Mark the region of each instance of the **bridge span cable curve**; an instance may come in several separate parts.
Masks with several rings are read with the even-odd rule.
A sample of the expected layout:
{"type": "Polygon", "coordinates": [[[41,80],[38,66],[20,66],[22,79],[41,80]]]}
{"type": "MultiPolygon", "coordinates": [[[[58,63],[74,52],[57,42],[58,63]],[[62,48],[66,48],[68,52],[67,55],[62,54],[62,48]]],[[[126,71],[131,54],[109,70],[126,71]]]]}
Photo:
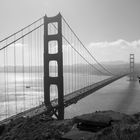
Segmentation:
{"type": "MultiPolygon", "coordinates": [[[[97,68],[92,64],[84,57],[83,58],[82,54],[79,53],[78,50],[77,51],[74,47],[62,33],[62,36],[64,39],[71,47],[78,55],[82,57],[83,60],[89,64],[92,68],[96,69],[96,71],[101,72],[99,73],[106,74],[104,73],[100,70],[97,68]]],[[[51,23],[54,27],[54,28],[58,30],[56,26],[52,23],[51,23]]]]}
{"type": "MultiPolygon", "coordinates": [[[[4,85],[3,89],[5,92],[5,107],[4,109],[6,113],[6,118],[10,117],[11,115],[15,115],[26,110],[39,105],[42,104],[44,94],[43,93],[43,74],[44,72],[42,68],[44,63],[43,58],[44,47],[43,42],[44,24],[42,18],[36,21],[15,33],[4,39],[0,41],[2,45],[0,49],[0,53],[2,53],[3,59],[4,85]],[[14,97],[14,103],[15,107],[13,110],[11,107],[11,91],[16,93],[12,96],[14,97]],[[14,72],[13,79],[14,82],[11,87],[10,75],[10,71],[14,72]],[[23,101],[19,106],[19,100],[22,96],[23,101]],[[32,95],[28,96],[28,94],[29,93],[32,95]],[[34,27],[31,26],[34,25],[34,27]],[[27,100],[27,105],[26,103],[27,100]]],[[[95,82],[100,81],[93,77],[95,72],[92,73],[93,70],[99,72],[99,78],[105,78],[101,74],[105,75],[109,73],[105,67],[103,72],[103,67],[92,55],[87,49],[70,27],[65,24],[68,30],[64,30],[66,31],[70,31],[70,34],[67,32],[66,36],[62,33],[61,39],[63,39],[64,43],[62,47],[66,45],[72,51],[70,52],[68,51],[69,56],[65,56],[68,58],[67,64],[72,64],[69,66],[76,64],[75,68],[73,67],[69,68],[69,75],[66,72],[64,77],[69,76],[68,79],[64,84],[68,83],[68,91],[67,94],[79,90],[92,84],[95,82]],[[79,62],[84,62],[80,64],[85,64],[86,68],[78,67],[79,62]],[[93,59],[97,64],[101,65],[99,68],[93,64],[93,59]],[[83,52],[82,46],[85,48],[83,52]],[[80,76],[76,76],[78,72],[80,76]],[[88,69],[88,67],[92,68],[94,69],[88,69]],[[82,81],[83,77],[85,79],[82,81]],[[78,83],[82,83],[81,85],[78,83]],[[90,59],[89,54],[91,57],[90,59]]],[[[48,49],[50,54],[52,49],[56,45],[50,44],[48,49]]],[[[55,77],[57,76],[57,72],[56,65],[49,71],[53,72],[53,68],[55,68],[54,73],[56,74],[55,77]]],[[[58,31],[56,24],[51,23],[58,31]]],[[[54,88],[54,93],[58,92],[54,88]]],[[[67,87],[64,87],[64,91],[66,89],[67,87]]]]}
{"type": "Polygon", "coordinates": [[[0,39],[0,43],[6,40],[19,33],[33,25],[44,18],[44,16],[40,18],[39,19],[33,22],[27,26],[12,34],[5,38],[1,40],[0,39]]]}
{"type": "Polygon", "coordinates": [[[63,37],[67,43],[71,46],[73,50],[83,58],[83,60],[87,62],[91,67],[95,69],[99,72],[103,74],[105,74],[97,68],[92,64],[85,58],[79,53],[69,41],[63,36],[63,37]]]}
{"type": "MultiPolygon", "coordinates": [[[[62,36],[64,39],[71,47],[78,55],[82,57],[82,59],[86,62],[94,69],[96,69],[96,71],[101,72],[99,73],[106,74],[104,73],[92,64],[84,57],[83,58],[82,54],[79,53],[78,50],[76,50],[72,44],[71,44],[69,40],[68,42],[68,40],[62,33],[62,36]]],[[[51,23],[54,27],[57,31],[59,29],[52,23],[51,23]]],[[[109,73],[112,75],[115,75],[111,73],[109,73]]]]}
{"type": "MultiPolygon", "coordinates": [[[[90,52],[85,46],[76,34],[72,29],[68,23],[62,15],[61,16],[62,18],[72,32],[78,40],[83,47],[88,53],[96,63],[108,73],[112,75],[115,75],[113,73],[108,70],[101,64],[97,61],[97,60],[90,52]]],[[[0,41],[0,43],[6,40],[19,33],[33,25],[42,19],[44,18],[42,17],[40,18],[29,25],[25,27],[11,35],[0,41]]],[[[1,48],[0,47],[0,51],[14,43],[19,40],[31,33],[39,28],[43,25],[45,24],[41,24],[41,25],[37,27],[29,32],[23,35],[17,39],[1,48]]]]}
{"type": "MultiPolygon", "coordinates": [[[[0,47],[0,51],[6,48],[12,44],[23,38],[31,33],[39,28],[45,24],[42,24],[32,30],[25,34],[13,41],[1,48],[0,47]]],[[[14,35],[15,35],[15,34],[14,33],[14,35]]]]}
{"type": "Polygon", "coordinates": [[[62,18],[72,32],[78,40],[83,47],[88,53],[96,63],[108,73],[112,75],[116,75],[114,74],[110,71],[106,69],[103,65],[98,62],[97,60],[85,46],[76,34],[70,26],[64,17],[61,15],[62,18]]]}
{"type": "MultiPolygon", "coordinates": [[[[1,67],[2,65],[1,71],[3,76],[1,90],[5,92],[4,98],[3,96],[1,97],[5,99],[4,107],[5,108],[1,109],[0,113],[4,113],[3,117],[9,118],[11,115],[15,115],[39,104],[44,100],[42,99],[38,96],[43,95],[43,93],[39,83],[43,81],[42,67],[43,65],[43,43],[39,44],[39,42],[43,42],[43,31],[44,26],[43,19],[42,17],[31,24],[16,32],[7,37],[0,41],[0,49],[1,67]],[[31,93],[29,97],[27,93],[31,93]],[[22,98],[22,102],[18,99],[22,98]],[[39,39],[39,35],[41,36],[39,39]]],[[[2,118],[2,116],[0,116],[0,121],[2,118]]]]}

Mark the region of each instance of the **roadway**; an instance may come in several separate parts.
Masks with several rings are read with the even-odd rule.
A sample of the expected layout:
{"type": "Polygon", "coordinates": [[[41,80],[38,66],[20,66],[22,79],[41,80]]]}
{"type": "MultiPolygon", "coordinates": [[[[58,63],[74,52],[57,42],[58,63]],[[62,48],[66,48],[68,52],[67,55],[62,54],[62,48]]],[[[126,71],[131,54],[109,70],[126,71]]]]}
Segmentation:
{"type": "MultiPolygon", "coordinates": [[[[117,76],[109,78],[97,83],[81,89],[69,94],[64,97],[64,106],[66,107],[70,106],[70,107],[75,106],[71,104],[76,104],[77,107],[83,109],[83,106],[79,105],[78,101],[82,99],[85,101],[87,100],[85,99],[83,99],[87,96],[109,84],[125,76],[126,75],[121,75],[123,76],[117,76]]],[[[11,117],[0,122],[2,125],[2,123],[6,123],[13,119],[15,119],[19,117],[30,117],[40,114],[45,111],[47,110],[44,105],[45,104],[43,104],[39,106],[28,110],[20,113],[11,117]]],[[[57,99],[56,99],[52,101],[52,106],[55,108],[59,107],[58,106],[57,99]]],[[[71,113],[68,114],[73,114],[73,112],[71,109],[71,113]]],[[[64,114],[66,114],[65,116],[67,117],[67,113],[64,114]]],[[[91,108],[90,106],[89,108],[91,108]]],[[[88,104],[88,101],[87,102],[88,104]]],[[[70,109],[69,110],[70,112],[70,109]]],[[[78,116],[78,113],[77,114],[78,116]]]]}
{"type": "Polygon", "coordinates": [[[70,106],[65,109],[65,117],[68,118],[74,117],[74,116],[83,114],[84,113],[89,113],[97,111],[110,110],[112,110],[124,113],[130,114],[138,112],[140,112],[140,107],[139,109],[140,103],[140,85],[138,81],[131,81],[127,80],[129,79],[126,75],[126,77],[120,79],[98,90],[92,94],[82,99],[76,104],[74,104],[70,106]]]}

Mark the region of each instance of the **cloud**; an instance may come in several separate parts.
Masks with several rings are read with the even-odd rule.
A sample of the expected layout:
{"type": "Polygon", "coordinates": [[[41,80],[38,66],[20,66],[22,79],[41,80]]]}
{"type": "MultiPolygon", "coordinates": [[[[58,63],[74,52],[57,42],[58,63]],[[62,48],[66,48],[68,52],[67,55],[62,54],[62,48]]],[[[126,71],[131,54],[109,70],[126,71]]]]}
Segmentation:
{"type": "Polygon", "coordinates": [[[119,47],[123,49],[127,48],[127,47],[135,49],[138,48],[140,48],[140,40],[137,40],[130,42],[120,39],[119,40],[111,42],[106,42],[108,41],[102,42],[93,42],[88,45],[89,48],[94,47],[104,48],[105,47],[119,47]]]}
{"type": "Polygon", "coordinates": [[[139,53],[140,45],[140,40],[128,41],[121,39],[118,40],[110,42],[104,41],[106,42],[94,42],[90,43],[87,47],[89,51],[93,54],[96,59],[101,62],[104,61],[124,61],[129,63],[129,56],[131,53],[135,54],[135,59],[136,57],[135,61],[138,62],[140,62],[140,57],[139,53]]]}
{"type": "Polygon", "coordinates": [[[104,47],[107,47],[108,46],[108,42],[93,42],[91,43],[90,43],[88,47],[102,47],[100,48],[104,47]]]}
{"type": "Polygon", "coordinates": [[[9,46],[13,47],[15,46],[16,47],[27,47],[28,45],[28,44],[16,43],[14,44],[13,42],[13,44],[9,46]]]}

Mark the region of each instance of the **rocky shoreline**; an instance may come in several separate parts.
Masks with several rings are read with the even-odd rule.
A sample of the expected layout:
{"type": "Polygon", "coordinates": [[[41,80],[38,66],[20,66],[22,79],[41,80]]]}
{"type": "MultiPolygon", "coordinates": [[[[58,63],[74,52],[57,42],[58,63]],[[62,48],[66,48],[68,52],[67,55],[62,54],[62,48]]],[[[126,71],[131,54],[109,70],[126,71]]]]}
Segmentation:
{"type": "Polygon", "coordinates": [[[111,111],[99,111],[97,112],[96,112],[75,117],[71,119],[67,119],[60,121],[48,116],[44,114],[32,117],[33,118],[26,118],[22,117],[15,120],[11,120],[11,122],[5,125],[1,125],[0,128],[0,140],[139,140],[140,138],[140,113],[138,113],[131,115],[127,115],[122,113],[111,111]]]}

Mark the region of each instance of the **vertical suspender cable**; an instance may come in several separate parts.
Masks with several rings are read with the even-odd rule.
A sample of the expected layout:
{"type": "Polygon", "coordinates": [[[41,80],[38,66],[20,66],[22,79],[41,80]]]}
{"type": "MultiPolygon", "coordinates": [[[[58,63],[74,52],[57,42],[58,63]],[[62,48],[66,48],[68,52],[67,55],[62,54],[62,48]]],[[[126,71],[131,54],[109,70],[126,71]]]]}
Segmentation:
{"type": "MultiPolygon", "coordinates": [[[[37,69],[36,62],[36,58],[37,60],[36,53],[36,46],[37,48],[36,41],[36,30],[34,33],[34,38],[33,42],[34,40],[33,50],[34,48],[33,53],[34,51],[33,58],[34,63],[33,61],[34,66],[33,64],[34,70],[34,81],[33,81],[35,89],[35,105],[37,105],[37,89],[36,88],[37,84],[37,80],[36,67],[37,69]]],[[[36,28],[36,24],[34,24],[34,28],[36,28]]]]}
{"type": "MultiPolygon", "coordinates": [[[[33,65],[32,61],[33,57],[32,59],[33,55],[33,51],[32,53],[33,49],[33,42],[32,41],[33,37],[33,33],[31,33],[31,48],[30,53],[31,51],[31,58],[30,56],[31,60],[31,63],[30,61],[31,67],[30,65],[31,75],[31,88],[33,89],[34,84],[33,83],[33,65]]],[[[32,92],[31,95],[32,93],[31,97],[32,107],[34,104],[34,94],[32,90],[32,92]]]]}
{"type": "MultiPolygon", "coordinates": [[[[34,43],[35,41],[34,47],[35,51],[34,55],[35,59],[34,57],[35,63],[34,62],[35,72],[35,79],[34,83],[35,89],[35,93],[36,97],[35,95],[36,99],[35,98],[36,102],[36,106],[38,103],[38,99],[37,101],[38,97],[37,86],[38,83],[37,78],[37,34],[35,30],[34,35],[34,43]]],[[[36,29],[36,25],[35,23],[35,27],[36,29]]]]}
{"type": "MultiPolygon", "coordinates": [[[[16,46],[14,41],[14,77],[15,83],[14,82],[15,86],[15,105],[16,115],[18,111],[17,106],[17,88],[16,90],[17,86],[16,88],[17,84],[16,81],[17,83],[16,79],[16,75],[17,77],[16,72],[16,46]]],[[[14,40],[16,39],[16,35],[14,35],[14,40]]]]}
{"type": "Polygon", "coordinates": [[[6,67],[6,49],[4,49],[4,81],[5,85],[4,83],[5,87],[5,105],[6,115],[6,119],[8,116],[8,107],[7,100],[8,102],[7,93],[7,80],[6,67]]]}
{"type": "Polygon", "coordinates": [[[41,89],[40,91],[41,86],[41,82],[40,77],[41,79],[40,74],[40,34],[41,26],[38,30],[38,34],[37,32],[38,36],[38,86],[39,100],[39,104],[41,104],[41,89]]]}
{"type": "MultiPolygon", "coordinates": [[[[8,112],[7,110],[7,115],[9,118],[10,114],[9,101],[9,91],[8,78],[9,77],[8,72],[8,53],[7,55],[8,51],[6,47],[6,56],[5,54],[6,58],[6,78],[7,92],[7,101],[8,107],[7,108],[8,112]]],[[[7,44],[7,39],[6,41],[6,46],[7,44]]]]}
{"type": "MultiPolygon", "coordinates": [[[[25,76],[25,75],[24,71],[25,73],[24,68],[24,36],[22,39],[22,72],[23,76],[22,74],[23,78],[23,108],[25,111],[25,80],[24,82],[25,76]]],[[[23,35],[23,29],[21,33],[22,33],[22,37],[23,35]]]]}
{"type": "Polygon", "coordinates": [[[38,57],[37,62],[38,63],[37,66],[38,71],[37,69],[38,76],[37,81],[38,79],[38,90],[37,88],[38,96],[38,101],[40,105],[40,87],[39,83],[40,85],[39,80],[40,80],[39,75],[39,59],[40,61],[39,54],[40,52],[39,47],[40,49],[39,42],[39,38],[40,40],[39,36],[39,32],[40,28],[38,28],[37,31],[37,59],[38,57]]]}
{"type": "MultiPolygon", "coordinates": [[[[40,84],[41,88],[41,102],[43,98],[43,60],[42,62],[43,54],[43,48],[41,47],[43,47],[42,43],[43,41],[42,36],[43,38],[43,32],[42,32],[44,27],[45,26],[41,27],[40,32],[40,50],[41,48],[40,55],[40,61],[41,59],[40,63],[41,69],[40,67],[41,81],[41,86],[40,84]]],[[[41,22],[42,24],[42,21],[41,22]]]]}
{"type": "MultiPolygon", "coordinates": [[[[30,49],[31,45],[30,47],[31,41],[30,43],[31,37],[31,35],[29,35],[28,38],[28,60],[29,64],[28,62],[29,72],[28,70],[29,74],[29,75],[28,79],[29,77],[28,81],[28,85],[31,89],[31,59],[30,52],[31,50],[30,49]]],[[[29,107],[27,108],[31,108],[31,99],[29,99],[29,107]]],[[[28,32],[30,32],[30,27],[28,27],[28,32]]],[[[31,91],[29,90],[28,94],[31,94],[31,91]]]]}

